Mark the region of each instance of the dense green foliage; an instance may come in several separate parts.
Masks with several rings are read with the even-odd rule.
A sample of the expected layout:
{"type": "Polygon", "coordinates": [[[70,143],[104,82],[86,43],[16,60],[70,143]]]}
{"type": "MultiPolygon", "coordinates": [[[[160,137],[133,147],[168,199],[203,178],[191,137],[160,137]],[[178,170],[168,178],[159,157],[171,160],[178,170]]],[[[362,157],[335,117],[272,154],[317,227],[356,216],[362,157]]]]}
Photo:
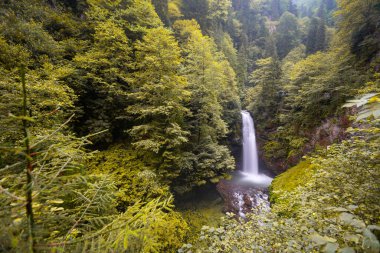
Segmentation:
{"type": "Polygon", "coordinates": [[[247,221],[239,220],[232,216],[226,219],[221,227],[217,228],[204,227],[198,243],[193,246],[187,245],[181,249],[186,252],[190,249],[194,252],[270,252],[379,252],[380,248],[379,235],[380,230],[378,213],[380,209],[379,178],[379,119],[370,123],[371,127],[364,129],[351,129],[352,138],[340,144],[334,144],[327,149],[315,154],[274,180],[271,191],[272,201],[272,209],[270,213],[263,211],[259,207],[249,216],[247,221]]]}
{"type": "MultiPolygon", "coordinates": [[[[196,21],[189,21],[196,28],[187,35],[179,28],[175,33],[162,25],[172,23],[165,9],[168,4],[143,0],[129,1],[88,0],[84,1],[2,1],[1,6],[0,61],[1,161],[1,251],[13,252],[26,251],[42,251],[55,248],[59,251],[114,251],[173,252],[181,246],[188,233],[188,225],[181,215],[172,209],[172,192],[186,192],[197,186],[229,176],[229,172],[235,168],[234,161],[227,146],[228,141],[237,138],[240,105],[235,73],[227,59],[237,59],[230,36],[226,35],[221,49],[217,47],[213,38],[203,35],[196,21]],[[25,83],[19,69],[26,69],[25,83]],[[202,61],[207,70],[200,68],[202,61]],[[97,153],[98,148],[106,150],[97,153]]],[[[215,20],[220,20],[218,7],[215,5],[215,20]]]]}
{"type": "MultiPolygon", "coordinates": [[[[222,221],[222,226],[214,227],[205,226],[198,240],[194,245],[185,244],[180,251],[185,252],[380,252],[378,214],[380,210],[379,179],[379,92],[378,59],[374,53],[379,51],[371,42],[361,43],[358,51],[356,40],[367,40],[374,41],[378,39],[376,31],[359,34],[359,30],[378,21],[379,11],[377,1],[362,2],[356,1],[338,1],[337,24],[338,32],[331,36],[324,25],[332,23],[326,17],[328,1],[322,1],[310,21],[292,18],[291,14],[286,13],[280,18],[274,38],[267,38],[267,53],[262,49],[263,54],[254,63],[254,69],[249,77],[244,99],[244,103],[253,114],[262,138],[264,156],[270,165],[280,164],[284,167],[294,164],[308,151],[318,148],[314,153],[286,172],[275,178],[271,186],[271,211],[268,212],[258,207],[244,221],[231,214],[222,221]],[[358,111],[354,128],[348,128],[345,141],[326,147],[320,147],[317,138],[333,138],[334,132],[326,128],[325,123],[335,125],[335,129],[347,127],[350,123],[344,116],[347,112],[345,108],[351,108],[356,106],[358,111]],[[288,48],[286,42],[293,43],[293,37],[298,42],[288,48]],[[295,32],[298,26],[294,22],[299,25],[298,38],[295,32]],[[359,97],[346,103],[349,98],[359,97]],[[313,131],[318,131],[318,136],[313,135],[313,131]],[[289,30],[282,34],[284,27],[289,30]],[[284,21],[288,24],[282,28],[284,21]],[[349,26],[355,22],[354,28],[349,26]],[[369,15],[367,20],[363,15],[369,15]]],[[[273,2],[275,9],[280,10],[278,3],[273,2]]]]}
{"type": "Polygon", "coordinates": [[[174,252],[178,251],[221,252],[336,252],[379,252],[379,122],[380,109],[379,40],[380,4],[378,0],[361,1],[354,0],[179,0],[3,0],[0,6],[0,252],[174,252]],[[272,211],[266,212],[257,208],[244,221],[230,215],[219,221],[220,206],[176,209],[174,199],[202,185],[213,184],[230,177],[236,166],[231,150],[240,145],[240,116],[241,104],[253,114],[258,131],[262,155],[270,169],[278,171],[296,165],[275,179],[271,187],[272,211]],[[337,139],[336,128],[343,132],[350,125],[343,141],[325,148],[337,139]],[[204,224],[221,227],[204,227],[198,241],[198,233],[204,224]],[[333,132],[323,128],[327,123],[333,125],[333,132]],[[306,152],[310,154],[299,163],[306,152]]]}
{"type": "MultiPolygon", "coordinates": [[[[244,103],[260,123],[258,127],[265,158],[269,167],[275,167],[279,165],[283,168],[294,165],[302,156],[306,152],[310,151],[320,144],[325,145],[322,134],[315,135],[324,131],[324,123],[330,124],[335,121],[334,125],[341,129],[348,127],[348,119],[344,115],[350,113],[342,110],[341,106],[350,98],[356,96],[359,89],[367,82],[377,82],[373,75],[377,70],[378,60],[372,50],[378,51],[370,42],[360,44],[360,50],[356,49],[355,41],[348,39],[359,35],[354,32],[348,24],[349,20],[355,20],[357,26],[366,26],[378,19],[379,10],[376,1],[359,4],[348,4],[342,1],[338,2],[340,9],[336,14],[338,22],[335,33],[333,28],[325,27],[327,23],[325,9],[326,1],[322,1],[322,5],[311,19],[304,18],[296,20],[290,13],[285,12],[280,20],[276,31],[277,43],[282,44],[281,50],[272,49],[275,53],[270,55],[276,63],[279,56],[281,61],[267,71],[262,65],[263,58],[254,62],[256,66],[249,79],[250,84],[246,89],[244,103]],[[370,8],[369,21],[362,18],[370,8]],[[286,32],[282,35],[284,21],[288,23],[286,32]],[[287,43],[293,43],[295,38],[297,43],[285,45],[287,43]],[[268,75],[260,74],[260,70],[268,75]],[[288,53],[284,56],[285,48],[288,53]],[[268,82],[268,78],[274,79],[268,82]],[[372,52],[367,56],[368,51],[372,52]]],[[[377,41],[377,32],[373,31],[360,38],[366,40],[377,41]]],[[[331,134],[332,139],[342,138],[331,134]]],[[[375,90],[367,92],[379,92],[375,90]]]]}

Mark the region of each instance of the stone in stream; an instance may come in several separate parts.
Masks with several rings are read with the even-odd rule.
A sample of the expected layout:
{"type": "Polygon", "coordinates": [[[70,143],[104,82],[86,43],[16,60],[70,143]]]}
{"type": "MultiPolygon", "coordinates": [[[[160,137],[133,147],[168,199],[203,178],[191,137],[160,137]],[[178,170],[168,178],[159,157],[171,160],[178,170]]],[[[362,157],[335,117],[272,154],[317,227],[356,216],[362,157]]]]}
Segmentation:
{"type": "Polygon", "coordinates": [[[249,185],[243,185],[237,182],[225,180],[221,180],[217,185],[217,189],[219,193],[224,201],[224,212],[230,212],[243,217],[248,213],[256,206],[260,204],[264,205],[264,209],[269,210],[268,194],[266,189],[255,186],[249,185]]]}

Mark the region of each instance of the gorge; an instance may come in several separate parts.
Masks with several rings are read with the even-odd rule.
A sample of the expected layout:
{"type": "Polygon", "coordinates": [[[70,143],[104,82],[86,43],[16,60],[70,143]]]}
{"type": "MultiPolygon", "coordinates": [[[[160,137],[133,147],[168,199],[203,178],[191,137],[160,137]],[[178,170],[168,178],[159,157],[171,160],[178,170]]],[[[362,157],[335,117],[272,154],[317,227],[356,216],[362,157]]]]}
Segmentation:
{"type": "Polygon", "coordinates": [[[0,0],[0,253],[91,252],[166,253],[265,253],[269,252],[380,253],[380,0],[0,0]]]}

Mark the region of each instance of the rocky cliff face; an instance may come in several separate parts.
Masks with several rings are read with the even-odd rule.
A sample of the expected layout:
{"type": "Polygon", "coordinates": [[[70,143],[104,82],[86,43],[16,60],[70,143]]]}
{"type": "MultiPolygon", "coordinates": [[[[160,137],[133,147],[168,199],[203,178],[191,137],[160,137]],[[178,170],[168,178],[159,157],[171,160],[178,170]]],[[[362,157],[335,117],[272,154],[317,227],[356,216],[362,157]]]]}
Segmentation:
{"type": "Polygon", "coordinates": [[[343,115],[335,117],[331,117],[321,122],[319,126],[309,130],[298,134],[308,140],[306,142],[296,155],[285,156],[278,159],[269,159],[265,156],[264,151],[264,146],[266,142],[261,138],[259,138],[259,156],[264,162],[268,170],[272,171],[273,173],[278,174],[283,172],[287,169],[297,164],[303,156],[313,151],[317,147],[326,147],[336,142],[340,142],[348,137],[346,130],[351,124],[349,118],[355,112],[352,110],[347,110],[343,115]]]}

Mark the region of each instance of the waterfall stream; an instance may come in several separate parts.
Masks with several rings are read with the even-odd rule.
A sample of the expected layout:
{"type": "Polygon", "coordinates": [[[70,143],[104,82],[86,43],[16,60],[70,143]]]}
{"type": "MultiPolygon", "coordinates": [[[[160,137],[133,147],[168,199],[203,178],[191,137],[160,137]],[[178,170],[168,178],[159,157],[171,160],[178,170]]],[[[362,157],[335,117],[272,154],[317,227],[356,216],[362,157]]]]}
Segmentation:
{"type": "Polygon", "coordinates": [[[256,141],[256,137],[255,133],[254,122],[249,112],[247,111],[242,111],[242,120],[243,130],[242,128],[243,136],[243,168],[242,173],[244,176],[243,181],[249,181],[255,184],[259,184],[264,186],[268,186],[273,179],[263,174],[259,174],[259,165],[257,148],[256,141]]]}
{"type": "Polygon", "coordinates": [[[248,111],[243,111],[241,112],[242,116],[242,120],[243,128],[242,130],[243,134],[243,171],[248,174],[252,174],[253,175],[258,174],[259,170],[258,157],[257,152],[256,139],[254,125],[253,120],[248,111]]]}
{"type": "MultiPolygon", "coordinates": [[[[270,210],[270,206],[268,194],[268,187],[272,181],[272,178],[263,174],[264,168],[260,168],[259,164],[258,147],[257,149],[254,121],[249,112],[247,111],[241,111],[242,121],[242,142],[243,146],[242,153],[242,165],[237,173],[234,173],[232,180],[221,180],[216,187],[224,202],[224,212],[232,212],[244,219],[246,218],[246,214],[252,212],[253,207],[260,212],[266,212],[270,210]]],[[[255,123],[260,124],[260,121],[255,123]]]]}

